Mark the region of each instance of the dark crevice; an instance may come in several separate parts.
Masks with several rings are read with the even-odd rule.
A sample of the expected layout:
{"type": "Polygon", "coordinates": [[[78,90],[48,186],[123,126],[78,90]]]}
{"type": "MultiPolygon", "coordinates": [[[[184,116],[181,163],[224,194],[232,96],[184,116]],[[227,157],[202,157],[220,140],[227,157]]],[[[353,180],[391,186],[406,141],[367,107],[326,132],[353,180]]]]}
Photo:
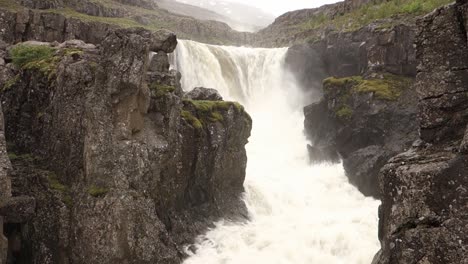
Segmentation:
{"type": "Polygon", "coordinates": [[[460,6],[457,6],[456,11],[456,15],[459,25],[463,40],[465,41],[465,46],[467,46],[468,44],[468,39],[467,30],[465,24],[464,17],[462,11],[460,10],[460,6]]]}
{"type": "Polygon", "coordinates": [[[468,90],[463,90],[463,91],[447,92],[439,95],[431,96],[426,97],[421,100],[424,100],[439,99],[443,97],[443,96],[450,95],[454,95],[468,92],[468,90]]]}
{"type": "Polygon", "coordinates": [[[425,218],[416,218],[410,219],[406,222],[399,226],[391,235],[395,235],[401,233],[405,233],[406,231],[418,228],[420,229],[423,228],[437,228],[442,226],[443,221],[438,217],[429,217],[425,218]]]}

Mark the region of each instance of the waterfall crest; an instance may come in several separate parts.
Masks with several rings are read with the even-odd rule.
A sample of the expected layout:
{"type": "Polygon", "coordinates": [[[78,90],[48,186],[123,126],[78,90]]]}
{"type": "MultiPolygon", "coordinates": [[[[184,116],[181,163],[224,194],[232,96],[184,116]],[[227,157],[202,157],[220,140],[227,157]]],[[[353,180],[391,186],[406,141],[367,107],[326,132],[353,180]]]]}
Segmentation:
{"type": "Polygon", "coordinates": [[[349,184],[341,165],[309,165],[306,147],[307,141],[303,133],[303,97],[295,79],[283,68],[287,49],[266,49],[207,45],[191,41],[180,40],[172,63],[182,74],[182,86],[186,91],[199,86],[217,89],[225,99],[241,102],[252,116],[253,122],[252,136],[247,147],[248,161],[245,199],[251,218],[248,223],[217,222],[215,228],[199,238],[196,245],[197,251],[186,260],[185,264],[243,264],[258,263],[299,264],[303,263],[332,264],[337,263],[368,264],[379,247],[377,236],[377,207],[380,202],[365,197],[349,184]]]}

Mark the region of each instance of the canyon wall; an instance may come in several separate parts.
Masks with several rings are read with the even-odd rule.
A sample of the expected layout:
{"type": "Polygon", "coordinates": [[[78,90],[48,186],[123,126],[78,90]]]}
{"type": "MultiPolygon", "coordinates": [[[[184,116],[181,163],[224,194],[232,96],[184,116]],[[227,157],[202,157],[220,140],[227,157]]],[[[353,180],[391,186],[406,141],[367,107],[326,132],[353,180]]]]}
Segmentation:
{"type": "MultiPolygon", "coordinates": [[[[185,256],[184,245],[190,243],[219,217],[240,218],[246,217],[246,209],[239,197],[242,191],[247,158],[244,147],[250,134],[251,119],[238,103],[219,101],[202,101],[183,99],[179,73],[169,69],[168,56],[177,45],[175,35],[164,30],[153,32],[142,29],[119,29],[107,32],[98,45],[72,40],[62,43],[26,42],[27,46],[9,46],[3,42],[0,82],[5,128],[5,138],[0,137],[2,169],[1,173],[2,195],[0,209],[9,246],[5,253],[5,238],[1,238],[2,258],[7,252],[9,260],[32,263],[179,263],[185,256]],[[12,49],[44,49],[51,54],[17,65],[12,49]],[[150,52],[158,52],[150,58],[150,52]]],[[[52,41],[54,37],[47,27],[46,33],[37,35],[40,40],[52,41]]],[[[12,38],[3,38],[9,42],[19,41],[12,38]]],[[[6,36],[15,35],[8,30],[6,36]]]]}

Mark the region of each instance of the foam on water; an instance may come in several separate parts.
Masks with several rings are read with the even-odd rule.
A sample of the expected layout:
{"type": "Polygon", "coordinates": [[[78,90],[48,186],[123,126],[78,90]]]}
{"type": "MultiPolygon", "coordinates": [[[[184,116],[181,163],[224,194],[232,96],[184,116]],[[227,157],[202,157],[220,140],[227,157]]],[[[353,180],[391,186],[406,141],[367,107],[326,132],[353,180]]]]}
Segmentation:
{"type": "Polygon", "coordinates": [[[182,85],[185,91],[198,87],[216,88],[226,99],[241,102],[252,116],[253,122],[252,135],[247,146],[248,159],[245,200],[252,220],[245,223],[217,222],[215,228],[199,238],[196,246],[197,251],[186,260],[184,264],[281,264],[333,264],[337,263],[356,264],[369,264],[379,248],[377,236],[377,209],[379,202],[365,197],[349,184],[341,165],[309,165],[306,146],[307,142],[303,132],[303,96],[295,80],[283,67],[287,49],[266,49],[207,45],[191,41],[181,40],[178,45],[174,58],[174,66],[183,74],[182,85]]]}

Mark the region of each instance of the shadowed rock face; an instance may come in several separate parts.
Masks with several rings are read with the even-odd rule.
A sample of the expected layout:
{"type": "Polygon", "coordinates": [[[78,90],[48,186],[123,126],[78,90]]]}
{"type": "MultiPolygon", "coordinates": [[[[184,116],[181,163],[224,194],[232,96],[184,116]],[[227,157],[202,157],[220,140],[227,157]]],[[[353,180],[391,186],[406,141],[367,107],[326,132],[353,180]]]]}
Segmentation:
{"type": "Polygon", "coordinates": [[[9,64],[2,64],[1,87],[14,76],[19,76],[1,92],[6,135],[13,164],[12,175],[0,179],[12,179],[12,197],[34,197],[36,207],[35,214],[18,225],[9,226],[10,241],[17,239],[21,244],[19,259],[26,262],[41,263],[180,263],[185,254],[182,247],[219,217],[237,218],[246,216],[245,207],[238,197],[242,191],[247,158],[244,147],[250,134],[251,118],[237,104],[226,102],[215,102],[223,105],[215,113],[223,119],[215,120],[204,117],[207,113],[197,108],[195,101],[184,101],[179,81],[180,74],[167,68],[167,54],[174,50],[176,43],[174,35],[162,31],[156,33],[140,29],[128,29],[109,32],[98,47],[72,40],[55,47],[54,56],[45,69],[43,64],[19,69],[9,64]],[[159,52],[152,60],[160,60],[149,64],[149,52],[159,52]]]}
{"type": "Polygon", "coordinates": [[[378,175],[380,170],[391,157],[409,148],[413,141],[417,139],[417,107],[413,102],[416,95],[411,87],[413,80],[409,78],[385,74],[387,75],[376,75],[372,78],[365,80],[360,77],[338,78],[329,78],[324,81],[324,97],[318,102],[308,106],[304,109],[305,117],[305,127],[307,134],[313,145],[309,150],[312,162],[339,162],[338,155],[343,159],[344,168],[349,179],[363,194],[379,198],[378,175]],[[394,97],[385,97],[379,89],[385,85],[389,86],[397,92],[394,97]],[[372,90],[361,90],[364,85],[372,90]]]}
{"type": "Polygon", "coordinates": [[[421,120],[420,130],[421,141],[408,151],[393,158],[382,170],[380,177],[380,187],[383,194],[381,206],[379,212],[380,220],[379,237],[383,248],[376,256],[373,264],[406,263],[468,263],[467,243],[468,231],[468,220],[466,212],[468,211],[468,158],[466,154],[466,131],[468,102],[466,98],[468,60],[466,56],[467,45],[468,1],[462,0],[448,6],[438,9],[420,20],[418,24],[420,31],[417,38],[417,56],[419,63],[416,87],[419,95],[419,116],[421,120]]]}

